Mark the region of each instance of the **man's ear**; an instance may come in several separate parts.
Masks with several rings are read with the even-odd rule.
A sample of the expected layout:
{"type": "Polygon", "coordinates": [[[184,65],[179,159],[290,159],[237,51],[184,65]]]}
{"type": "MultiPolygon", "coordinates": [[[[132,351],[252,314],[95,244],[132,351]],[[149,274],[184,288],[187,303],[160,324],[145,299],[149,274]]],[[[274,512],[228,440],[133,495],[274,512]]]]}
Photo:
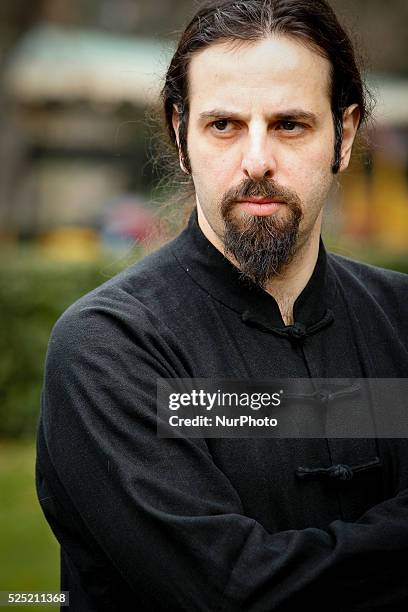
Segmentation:
{"type": "Polygon", "coordinates": [[[343,133],[341,151],[341,155],[340,172],[346,170],[349,164],[353,145],[359,125],[360,119],[360,110],[358,104],[353,104],[346,109],[343,114],[343,133]]]}
{"type": "Polygon", "coordinates": [[[180,115],[178,109],[174,104],[173,109],[172,120],[172,124],[175,135],[176,140],[179,154],[179,162],[181,170],[186,174],[190,174],[189,173],[185,166],[183,156],[181,151],[179,134],[180,120],[180,115]]]}

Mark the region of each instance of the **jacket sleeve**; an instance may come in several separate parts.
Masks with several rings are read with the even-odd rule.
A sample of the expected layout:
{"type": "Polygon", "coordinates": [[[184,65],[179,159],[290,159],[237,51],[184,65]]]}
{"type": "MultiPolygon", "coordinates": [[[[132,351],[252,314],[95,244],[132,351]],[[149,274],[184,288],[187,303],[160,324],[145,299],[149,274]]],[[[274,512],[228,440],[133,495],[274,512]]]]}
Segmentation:
{"type": "Polygon", "coordinates": [[[259,523],[245,515],[238,495],[225,474],[215,466],[204,439],[158,438],[156,432],[156,382],[158,377],[186,376],[183,357],[172,345],[169,332],[143,313],[125,315],[111,306],[101,305],[96,308],[84,307],[64,316],[57,325],[51,337],[47,359],[41,421],[52,463],[65,490],[92,536],[130,587],[143,599],[147,584],[151,586],[148,604],[152,610],[227,611],[251,611],[296,610],[300,604],[330,601],[329,610],[407,610],[408,490],[374,507],[354,523],[335,521],[325,530],[313,528],[270,533],[259,523]]]}

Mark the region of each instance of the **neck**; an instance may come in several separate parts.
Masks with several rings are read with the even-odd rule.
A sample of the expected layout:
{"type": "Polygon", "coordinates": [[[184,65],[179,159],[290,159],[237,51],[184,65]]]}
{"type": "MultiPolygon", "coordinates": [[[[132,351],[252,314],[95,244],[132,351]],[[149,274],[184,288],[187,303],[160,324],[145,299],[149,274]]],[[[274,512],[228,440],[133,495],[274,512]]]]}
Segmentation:
{"type": "MultiPolygon", "coordinates": [[[[290,325],[294,323],[293,308],[295,301],[307,284],[311,277],[317,261],[319,250],[319,244],[321,225],[321,216],[320,214],[311,233],[304,241],[300,243],[293,258],[280,275],[270,280],[265,289],[276,301],[279,307],[282,318],[286,325],[290,325]]],[[[198,222],[201,229],[206,237],[218,250],[224,254],[223,244],[221,239],[214,231],[208,222],[202,211],[200,206],[198,206],[198,222]]],[[[227,258],[238,268],[239,264],[230,257],[227,258]]]]}
{"type": "Polygon", "coordinates": [[[266,288],[267,292],[274,297],[279,307],[282,318],[287,326],[294,323],[293,308],[295,302],[297,298],[306,286],[311,277],[318,258],[320,233],[320,224],[318,230],[314,231],[303,244],[299,246],[293,258],[283,271],[281,275],[270,280],[266,288]]]}

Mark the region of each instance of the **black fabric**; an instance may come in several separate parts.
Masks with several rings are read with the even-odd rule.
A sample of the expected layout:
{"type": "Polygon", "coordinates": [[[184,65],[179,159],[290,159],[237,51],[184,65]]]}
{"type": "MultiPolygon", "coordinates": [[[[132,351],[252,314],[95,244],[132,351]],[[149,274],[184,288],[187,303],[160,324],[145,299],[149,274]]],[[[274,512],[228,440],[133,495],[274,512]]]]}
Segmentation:
{"type": "Polygon", "coordinates": [[[316,269],[294,306],[295,324],[286,328],[274,299],[249,281],[203,237],[194,212],[187,227],[177,239],[76,302],[58,321],[50,339],[38,432],[37,490],[45,515],[61,545],[62,586],[71,592],[71,609],[80,612],[112,610],[169,611],[288,611],[309,605],[312,610],[349,611],[396,611],[408,609],[408,442],[403,439],[165,439],[156,437],[156,382],[158,377],[214,377],[231,378],[320,377],[358,377],[406,377],[408,370],[407,323],[407,276],[327,254],[321,242],[316,269]]]}

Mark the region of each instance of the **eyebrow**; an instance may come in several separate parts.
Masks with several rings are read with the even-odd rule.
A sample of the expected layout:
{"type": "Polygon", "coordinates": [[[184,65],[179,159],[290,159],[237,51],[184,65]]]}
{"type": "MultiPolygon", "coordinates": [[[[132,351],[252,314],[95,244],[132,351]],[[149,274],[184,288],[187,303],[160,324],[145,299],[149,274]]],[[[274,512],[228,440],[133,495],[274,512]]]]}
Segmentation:
{"type": "MultiPolygon", "coordinates": [[[[301,120],[308,121],[312,123],[317,123],[317,117],[314,113],[301,109],[293,108],[295,109],[290,109],[280,112],[272,114],[269,118],[278,121],[286,121],[301,120]]],[[[239,118],[239,113],[229,111],[220,109],[214,109],[200,113],[199,118],[201,120],[216,119],[239,118]]]]}

